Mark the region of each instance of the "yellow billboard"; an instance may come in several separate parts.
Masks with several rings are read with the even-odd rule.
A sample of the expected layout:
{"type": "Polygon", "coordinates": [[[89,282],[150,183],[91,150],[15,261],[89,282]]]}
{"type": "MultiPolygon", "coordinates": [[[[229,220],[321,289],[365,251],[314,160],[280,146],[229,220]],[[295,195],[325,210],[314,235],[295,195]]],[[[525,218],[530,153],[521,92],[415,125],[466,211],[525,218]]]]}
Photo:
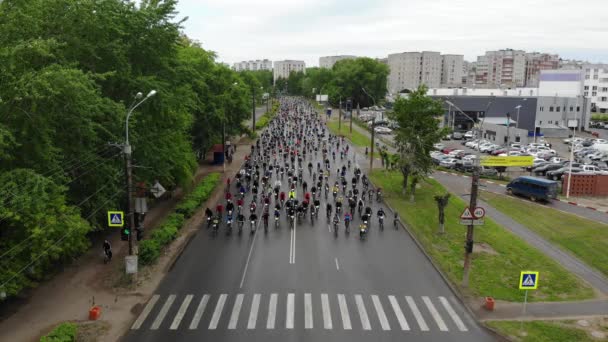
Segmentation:
{"type": "Polygon", "coordinates": [[[520,167],[528,166],[532,166],[534,157],[532,156],[513,156],[499,157],[490,156],[486,157],[482,157],[480,163],[481,166],[487,166],[491,167],[500,166],[511,167],[522,166],[520,167]]]}

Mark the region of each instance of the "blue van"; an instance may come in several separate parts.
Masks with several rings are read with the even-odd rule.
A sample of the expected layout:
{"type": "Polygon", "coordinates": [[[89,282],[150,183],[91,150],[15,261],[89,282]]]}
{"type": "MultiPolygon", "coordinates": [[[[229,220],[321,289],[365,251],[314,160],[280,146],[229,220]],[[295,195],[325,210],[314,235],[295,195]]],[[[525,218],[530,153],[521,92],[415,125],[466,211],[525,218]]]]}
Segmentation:
{"type": "Polygon", "coordinates": [[[548,201],[557,197],[558,186],[558,182],[541,178],[526,176],[522,176],[513,180],[506,185],[506,190],[509,195],[519,195],[530,198],[533,201],[541,200],[548,201]]]}

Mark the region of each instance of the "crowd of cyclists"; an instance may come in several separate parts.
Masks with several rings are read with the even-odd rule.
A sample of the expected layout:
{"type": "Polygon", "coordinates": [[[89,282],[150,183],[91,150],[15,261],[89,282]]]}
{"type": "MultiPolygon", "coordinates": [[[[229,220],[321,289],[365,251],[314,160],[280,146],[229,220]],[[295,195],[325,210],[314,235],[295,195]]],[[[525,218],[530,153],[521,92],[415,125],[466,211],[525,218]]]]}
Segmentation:
{"type": "MultiPolygon", "coordinates": [[[[317,114],[307,101],[296,97],[282,97],[277,114],[262,133],[246,157],[242,167],[233,179],[227,178],[223,202],[217,204],[215,211],[208,207],[205,212],[208,227],[216,234],[225,222],[227,235],[231,233],[235,224],[240,234],[247,222],[252,234],[262,222],[266,232],[273,217],[275,228],[279,228],[283,213],[290,227],[309,218],[313,226],[324,201],[327,220],[333,224],[333,231],[337,235],[343,223],[346,234],[350,231],[350,224],[358,216],[360,220],[359,229],[360,239],[366,238],[372,219],[372,201],[382,202],[382,190],[373,188],[368,179],[352,161],[354,153],[343,138],[330,134],[317,114]],[[250,203],[245,203],[248,193],[252,194],[250,203]],[[261,223],[257,214],[261,214],[261,223]]],[[[381,205],[376,213],[379,228],[383,229],[386,214],[381,205]]],[[[396,213],[393,221],[396,228],[398,219],[396,213]]]]}

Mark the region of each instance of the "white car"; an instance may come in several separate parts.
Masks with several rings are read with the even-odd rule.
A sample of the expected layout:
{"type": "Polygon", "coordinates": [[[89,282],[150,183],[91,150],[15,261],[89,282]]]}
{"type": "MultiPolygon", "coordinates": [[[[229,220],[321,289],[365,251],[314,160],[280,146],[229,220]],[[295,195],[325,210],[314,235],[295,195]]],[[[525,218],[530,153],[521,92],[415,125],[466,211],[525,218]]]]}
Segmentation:
{"type": "Polygon", "coordinates": [[[474,133],[472,131],[468,131],[464,134],[464,138],[467,139],[472,139],[474,137],[474,133]]]}
{"type": "Polygon", "coordinates": [[[564,159],[559,157],[552,157],[549,161],[549,162],[558,164],[559,163],[563,163],[564,161],[564,159]]]}
{"type": "Polygon", "coordinates": [[[392,132],[393,131],[389,128],[380,126],[381,127],[375,127],[374,129],[377,134],[391,134],[392,132]]]}
{"type": "Polygon", "coordinates": [[[454,150],[448,153],[448,155],[449,157],[456,158],[456,156],[460,154],[466,152],[463,150],[454,150]]]}
{"type": "Polygon", "coordinates": [[[439,151],[445,148],[445,145],[440,143],[437,143],[433,145],[434,149],[438,150],[439,151]]]}
{"type": "Polygon", "coordinates": [[[594,143],[597,144],[608,144],[608,140],[604,139],[594,139],[594,143]]]}
{"type": "Polygon", "coordinates": [[[472,160],[477,159],[477,155],[471,154],[467,155],[466,155],[461,159],[464,160],[472,160]]]}
{"type": "Polygon", "coordinates": [[[441,161],[439,165],[445,167],[450,168],[454,167],[454,166],[458,160],[454,158],[446,158],[441,161]]]}
{"type": "Polygon", "coordinates": [[[495,149],[499,148],[500,146],[493,144],[490,144],[486,145],[482,146],[484,147],[480,147],[479,151],[483,153],[487,153],[493,151],[495,149]]]}

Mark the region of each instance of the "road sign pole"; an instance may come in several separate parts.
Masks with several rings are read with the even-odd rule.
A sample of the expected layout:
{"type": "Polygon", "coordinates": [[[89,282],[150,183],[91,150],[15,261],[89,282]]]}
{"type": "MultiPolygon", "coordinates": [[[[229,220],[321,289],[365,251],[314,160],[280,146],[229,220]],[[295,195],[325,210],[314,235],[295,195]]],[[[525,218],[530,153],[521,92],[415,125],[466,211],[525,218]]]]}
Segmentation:
{"type": "Polygon", "coordinates": [[[528,293],[528,290],[525,290],[524,304],[523,305],[522,316],[520,319],[520,331],[523,331],[523,320],[526,314],[526,309],[528,293]]]}
{"type": "Polygon", "coordinates": [[[133,255],[133,242],[132,238],[134,225],[134,219],[132,197],[131,188],[132,190],[132,176],[131,153],[131,145],[126,143],[124,147],[125,157],[125,163],[126,183],[127,205],[128,226],[129,232],[128,239],[129,251],[129,255],[133,255]]]}
{"type": "MultiPolygon", "coordinates": [[[[462,284],[464,288],[468,287],[469,277],[470,268],[471,256],[473,249],[474,226],[472,221],[471,223],[467,228],[465,247],[463,278],[462,284]]],[[[469,206],[470,210],[474,210],[477,206],[477,198],[479,178],[479,165],[476,165],[473,170],[473,173],[471,179],[471,185],[470,202],[469,206]]]]}

